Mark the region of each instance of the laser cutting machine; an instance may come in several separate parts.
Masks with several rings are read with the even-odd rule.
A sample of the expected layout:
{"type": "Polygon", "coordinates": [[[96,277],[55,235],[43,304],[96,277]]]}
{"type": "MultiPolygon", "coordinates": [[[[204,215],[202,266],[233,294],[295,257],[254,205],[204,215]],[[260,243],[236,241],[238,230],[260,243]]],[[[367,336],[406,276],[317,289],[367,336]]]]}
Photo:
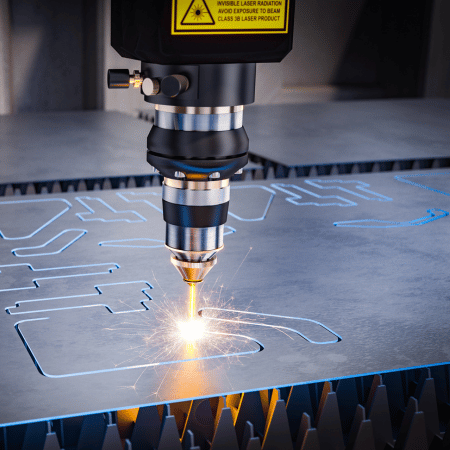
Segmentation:
{"type": "Polygon", "coordinates": [[[135,2],[123,0],[112,0],[112,21],[111,44],[121,56],[141,61],[141,70],[131,74],[126,70],[108,70],[108,88],[140,88],[145,100],[155,105],[155,121],[147,140],[147,160],[163,177],[163,211],[166,224],[166,246],[172,253],[171,261],[188,284],[201,282],[217,261],[217,254],[223,247],[223,235],[230,197],[229,179],[247,164],[249,141],[243,125],[243,108],[254,101],[256,62],[280,62],[292,49],[294,1],[244,1],[184,0],[135,2]]]}

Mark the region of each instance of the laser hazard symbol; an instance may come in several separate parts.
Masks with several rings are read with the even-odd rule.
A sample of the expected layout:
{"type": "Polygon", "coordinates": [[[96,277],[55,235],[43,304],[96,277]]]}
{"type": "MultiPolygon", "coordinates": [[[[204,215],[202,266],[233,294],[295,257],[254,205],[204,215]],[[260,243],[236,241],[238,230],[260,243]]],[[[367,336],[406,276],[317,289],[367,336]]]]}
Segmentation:
{"type": "Polygon", "coordinates": [[[172,0],[172,35],[219,34],[231,34],[288,33],[289,2],[294,0],[172,0]]]}
{"type": "Polygon", "coordinates": [[[192,25],[215,25],[215,22],[213,18],[205,0],[192,0],[181,22],[181,26],[192,25]]]}

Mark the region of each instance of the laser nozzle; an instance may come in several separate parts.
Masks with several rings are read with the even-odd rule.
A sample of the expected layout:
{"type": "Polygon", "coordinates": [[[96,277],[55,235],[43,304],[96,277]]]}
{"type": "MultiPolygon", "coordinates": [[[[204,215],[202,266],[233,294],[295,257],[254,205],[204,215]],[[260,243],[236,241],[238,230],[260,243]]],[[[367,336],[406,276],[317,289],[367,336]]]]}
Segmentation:
{"type": "Polygon", "coordinates": [[[214,255],[211,259],[204,261],[197,261],[199,262],[179,260],[174,256],[171,257],[171,262],[177,269],[181,275],[184,281],[189,284],[202,282],[206,275],[217,262],[217,257],[214,255]]]}

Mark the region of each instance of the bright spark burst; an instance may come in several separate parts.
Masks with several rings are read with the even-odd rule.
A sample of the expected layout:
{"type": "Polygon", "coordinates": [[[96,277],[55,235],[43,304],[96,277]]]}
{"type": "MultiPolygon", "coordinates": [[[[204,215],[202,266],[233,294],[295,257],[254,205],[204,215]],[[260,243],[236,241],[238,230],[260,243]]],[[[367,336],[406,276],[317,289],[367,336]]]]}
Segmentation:
{"type": "Polygon", "coordinates": [[[181,336],[185,341],[190,342],[197,342],[201,340],[205,334],[205,323],[200,319],[195,320],[190,318],[188,321],[178,323],[178,328],[181,336]]]}
{"type": "MultiPolygon", "coordinates": [[[[191,361],[195,366],[196,379],[205,381],[203,375],[220,366],[239,363],[243,357],[259,350],[254,340],[246,334],[245,328],[250,319],[241,320],[241,311],[234,311],[234,297],[226,295],[227,290],[218,277],[207,293],[203,282],[198,293],[195,284],[190,285],[188,298],[169,298],[167,294],[148,303],[149,310],[137,315],[133,314],[108,329],[121,335],[131,343],[126,356],[115,367],[142,367],[144,370],[134,385],[127,387],[134,389],[145,370],[150,368],[156,370],[165,367],[167,371],[161,384],[166,383],[166,376],[180,381],[187,376],[186,370],[193,370],[193,366],[181,366],[177,363],[191,361]],[[207,317],[202,317],[199,311],[208,307],[207,317]]],[[[185,383],[178,389],[187,389],[190,385],[185,383]]],[[[155,277],[156,284],[162,289],[155,277]]],[[[187,391],[186,396],[190,395],[187,391]]]]}

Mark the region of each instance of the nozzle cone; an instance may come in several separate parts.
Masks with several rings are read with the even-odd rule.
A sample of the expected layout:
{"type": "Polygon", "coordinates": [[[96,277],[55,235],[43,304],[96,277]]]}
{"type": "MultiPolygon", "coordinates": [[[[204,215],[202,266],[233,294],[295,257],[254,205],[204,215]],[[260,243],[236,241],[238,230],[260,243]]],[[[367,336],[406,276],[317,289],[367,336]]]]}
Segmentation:
{"type": "Polygon", "coordinates": [[[202,282],[205,277],[212,267],[216,264],[217,260],[216,256],[206,261],[193,262],[183,261],[178,259],[174,256],[172,256],[171,259],[172,264],[175,266],[183,278],[184,281],[188,283],[195,283],[202,282]]]}

